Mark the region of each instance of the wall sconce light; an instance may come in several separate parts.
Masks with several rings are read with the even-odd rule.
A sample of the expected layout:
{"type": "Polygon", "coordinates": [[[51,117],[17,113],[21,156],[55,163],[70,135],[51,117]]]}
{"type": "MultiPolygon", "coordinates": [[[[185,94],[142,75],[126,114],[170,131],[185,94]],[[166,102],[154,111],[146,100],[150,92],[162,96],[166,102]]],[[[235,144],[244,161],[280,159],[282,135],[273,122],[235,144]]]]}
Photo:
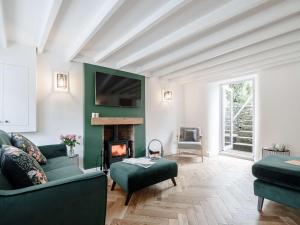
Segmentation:
{"type": "Polygon", "coordinates": [[[68,92],[69,88],[69,77],[68,73],[65,73],[57,72],[55,73],[54,74],[54,90],[60,92],[68,92]]]}
{"type": "Polygon", "coordinates": [[[166,102],[171,101],[172,101],[172,96],[173,98],[172,91],[168,90],[162,90],[162,100],[164,101],[168,101],[166,102]]]}

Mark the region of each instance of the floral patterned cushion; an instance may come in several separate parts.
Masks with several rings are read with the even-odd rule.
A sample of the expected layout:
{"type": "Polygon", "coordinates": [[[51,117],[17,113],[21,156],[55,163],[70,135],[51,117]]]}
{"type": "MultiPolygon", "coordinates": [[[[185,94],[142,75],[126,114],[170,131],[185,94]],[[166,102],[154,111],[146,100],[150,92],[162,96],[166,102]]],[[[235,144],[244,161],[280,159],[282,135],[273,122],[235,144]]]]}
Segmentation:
{"type": "Polygon", "coordinates": [[[36,159],[37,162],[41,164],[46,164],[47,160],[46,158],[41,152],[38,147],[25,137],[22,135],[17,133],[13,133],[11,139],[12,145],[20,149],[21,149],[27,153],[35,159],[36,159]]]}
{"type": "Polygon", "coordinates": [[[2,174],[6,177],[15,188],[21,188],[41,184],[48,182],[47,178],[43,170],[36,160],[24,151],[13,146],[3,145],[2,148],[2,155],[0,163],[1,163],[1,170],[2,174]]]}

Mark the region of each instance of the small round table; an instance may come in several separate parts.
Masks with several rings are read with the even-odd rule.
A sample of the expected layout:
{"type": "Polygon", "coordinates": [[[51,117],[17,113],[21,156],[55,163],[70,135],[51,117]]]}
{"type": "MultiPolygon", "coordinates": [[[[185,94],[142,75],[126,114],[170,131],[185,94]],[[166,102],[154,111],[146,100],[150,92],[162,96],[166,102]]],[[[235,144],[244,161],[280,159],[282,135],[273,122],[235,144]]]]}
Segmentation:
{"type": "Polygon", "coordinates": [[[262,156],[263,158],[269,155],[275,155],[286,156],[290,156],[290,150],[287,149],[282,151],[276,149],[268,148],[262,148],[262,156]]]}

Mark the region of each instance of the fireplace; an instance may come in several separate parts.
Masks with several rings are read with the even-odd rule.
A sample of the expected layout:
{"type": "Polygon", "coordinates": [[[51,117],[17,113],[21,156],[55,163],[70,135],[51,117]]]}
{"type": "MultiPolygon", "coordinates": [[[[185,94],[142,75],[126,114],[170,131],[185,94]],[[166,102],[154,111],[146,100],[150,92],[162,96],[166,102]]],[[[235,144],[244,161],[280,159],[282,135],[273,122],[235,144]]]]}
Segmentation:
{"type": "Polygon", "coordinates": [[[103,170],[106,171],[110,168],[111,163],[121,161],[125,158],[132,157],[134,157],[134,126],[132,125],[105,125],[104,127],[103,138],[103,160],[102,164],[103,166],[103,170]]]}
{"type": "Polygon", "coordinates": [[[110,141],[108,145],[109,160],[109,164],[119,161],[120,161],[124,158],[128,158],[129,157],[129,153],[128,142],[127,140],[119,140],[117,141],[110,141]]]}

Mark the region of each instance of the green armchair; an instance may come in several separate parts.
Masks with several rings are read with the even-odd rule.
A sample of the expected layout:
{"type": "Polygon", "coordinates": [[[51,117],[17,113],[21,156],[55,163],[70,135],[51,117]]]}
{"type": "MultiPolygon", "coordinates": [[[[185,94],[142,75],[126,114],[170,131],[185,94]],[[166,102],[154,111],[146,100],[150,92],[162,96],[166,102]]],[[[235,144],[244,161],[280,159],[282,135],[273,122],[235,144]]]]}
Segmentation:
{"type": "MultiPolygon", "coordinates": [[[[0,210],[1,214],[0,225],[22,224],[39,225],[41,224],[46,225],[62,224],[67,225],[105,225],[107,192],[107,178],[105,174],[101,172],[96,172],[84,174],[76,164],[65,155],[67,154],[65,145],[60,144],[56,145],[40,146],[39,148],[48,160],[47,164],[42,166],[47,176],[49,182],[45,184],[37,185],[19,189],[14,189],[6,179],[0,172],[0,210]]],[[[8,135],[4,132],[0,132],[0,146],[8,140],[7,137],[3,138],[3,135],[8,135]]]]}

